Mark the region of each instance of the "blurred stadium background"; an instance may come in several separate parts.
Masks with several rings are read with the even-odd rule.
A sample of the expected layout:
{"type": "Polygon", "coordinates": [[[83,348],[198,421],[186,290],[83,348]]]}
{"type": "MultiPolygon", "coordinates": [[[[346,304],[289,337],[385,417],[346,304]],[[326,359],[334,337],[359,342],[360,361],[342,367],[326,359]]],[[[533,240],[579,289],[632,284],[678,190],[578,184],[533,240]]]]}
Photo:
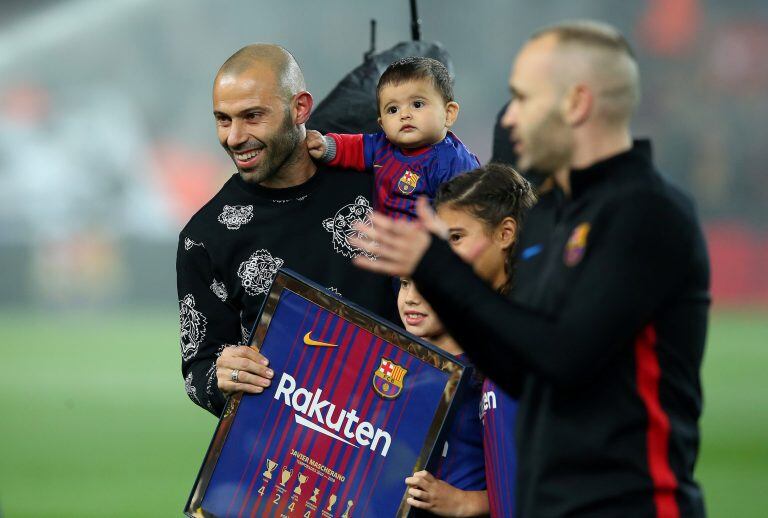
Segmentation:
{"type": "MultiPolygon", "coordinates": [[[[344,74],[360,63],[369,43],[369,19],[378,21],[378,51],[410,38],[408,1],[205,0],[1,0],[0,5],[0,409],[0,516],[179,516],[217,421],[187,400],[179,370],[175,253],[177,233],[190,215],[215,192],[233,170],[216,142],[210,103],[211,81],[219,65],[235,50],[256,40],[280,43],[296,54],[317,104],[344,74]]],[[[697,472],[712,516],[764,516],[768,483],[768,239],[765,126],[768,121],[768,4],[763,0],[528,1],[516,0],[420,0],[423,40],[442,42],[454,60],[457,96],[463,108],[455,131],[484,162],[490,157],[493,122],[507,98],[507,76],[513,54],[536,27],[566,18],[598,18],[616,25],[631,38],[639,56],[644,90],[635,133],[652,136],[660,168],[695,197],[706,226],[713,267],[714,307],[704,371],[703,445],[697,472]]]]}

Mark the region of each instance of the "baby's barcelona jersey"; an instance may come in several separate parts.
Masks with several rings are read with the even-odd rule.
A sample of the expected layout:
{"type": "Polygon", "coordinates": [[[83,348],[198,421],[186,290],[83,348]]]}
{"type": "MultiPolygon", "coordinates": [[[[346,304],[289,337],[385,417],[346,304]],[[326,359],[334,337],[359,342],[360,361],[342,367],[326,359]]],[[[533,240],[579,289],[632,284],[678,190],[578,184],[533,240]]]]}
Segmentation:
{"type": "Polygon", "coordinates": [[[336,145],[336,155],[328,164],[338,167],[372,171],[375,176],[374,208],[396,219],[402,218],[411,219],[415,218],[415,201],[420,196],[426,196],[431,203],[437,192],[439,185],[459,174],[479,167],[479,161],[453,133],[449,132],[443,140],[430,146],[412,150],[404,150],[390,143],[383,132],[372,134],[353,134],[347,135],[328,133],[327,137],[332,137],[336,145]]]}
{"type": "MultiPolygon", "coordinates": [[[[442,455],[433,474],[437,478],[457,488],[467,491],[477,491],[486,489],[486,473],[483,449],[483,430],[477,410],[481,402],[482,384],[478,379],[473,378],[464,394],[462,399],[458,402],[459,406],[442,448],[442,455]]],[[[456,357],[466,362],[466,356],[462,354],[456,357]]]]}
{"type": "Polygon", "coordinates": [[[514,437],[515,423],[518,402],[514,400],[490,380],[486,378],[483,384],[479,415],[483,425],[486,478],[491,518],[508,518],[513,516],[517,459],[514,437]]]}

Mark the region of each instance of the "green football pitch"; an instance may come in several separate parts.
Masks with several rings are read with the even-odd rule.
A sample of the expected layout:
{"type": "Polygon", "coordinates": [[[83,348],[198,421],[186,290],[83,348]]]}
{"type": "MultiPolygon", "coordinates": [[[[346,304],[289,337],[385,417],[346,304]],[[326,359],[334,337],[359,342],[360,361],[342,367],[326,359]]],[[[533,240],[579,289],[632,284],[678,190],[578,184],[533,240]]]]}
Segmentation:
{"type": "MultiPolygon", "coordinates": [[[[91,313],[70,313],[64,316],[7,312],[0,313],[0,513],[1,517],[179,516],[217,421],[186,398],[179,369],[177,317],[172,308],[96,316],[91,313]]],[[[768,471],[768,318],[765,312],[720,312],[713,315],[704,367],[705,410],[703,420],[703,441],[697,477],[704,487],[710,516],[764,516],[768,471]]]]}

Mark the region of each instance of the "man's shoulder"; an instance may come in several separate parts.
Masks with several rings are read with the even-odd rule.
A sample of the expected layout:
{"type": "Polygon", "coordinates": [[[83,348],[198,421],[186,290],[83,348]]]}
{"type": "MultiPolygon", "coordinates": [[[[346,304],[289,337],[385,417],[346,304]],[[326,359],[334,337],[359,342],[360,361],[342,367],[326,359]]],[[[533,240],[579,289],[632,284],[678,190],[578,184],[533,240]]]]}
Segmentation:
{"type": "Polygon", "coordinates": [[[612,192],[606,192],[602,197],[604,201],[599,211],[600,217],[606,218],[628,235],[639,241],[645,236],[660,246],[659,236],[663,235],[665,239],[674,239],[689,246],[701,237],[701,227],[692,198],[658,172],[655,167],[649,166],[645,173],[638,171],[636,178],[616,184],[612,192]]]}
{"type": "Polygon", "coordinates": [[[612,204],[629,208],[634,207],[640,208],[643,204],[647,204],[647,208],[658,207],[669,207],[690,217],[694,215],[695,209],[692,197],[659,172],[653,164],[649,164],[644,170],[630,179],[623,181],[611,197],[612,204]]]}
{"type": "Polygon", "coordinates": [[[221,211],[222,204],[226,203],[232,195],[235,178],[233,174],[224,184],[214,196],[194,213],[181,231],[182,235],[197,234],[203,228],[209,224],[211,218],[216,219],[221,211]]]}

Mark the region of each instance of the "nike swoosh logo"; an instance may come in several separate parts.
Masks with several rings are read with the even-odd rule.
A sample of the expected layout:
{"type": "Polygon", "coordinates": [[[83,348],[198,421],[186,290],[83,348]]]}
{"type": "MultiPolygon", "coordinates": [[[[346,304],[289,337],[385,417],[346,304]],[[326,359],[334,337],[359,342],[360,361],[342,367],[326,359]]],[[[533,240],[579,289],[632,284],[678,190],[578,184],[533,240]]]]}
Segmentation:
{"type": "Polygon", "coordinates": [[[314,340],[310,338],[311,331],[304,336],[304,343],[309,346],[326,347],[338,347],[338,344],[334,344],[326,342],[318,341],[314,340]]]}
{"type": "Polygon", "coordinates": [[[316,424],[308,420],[297,414],[294,414],[295,422],[299,424],[317,431],[325,435],[336,439],[356,448],[359,448],[359,446],[354,444],[316,424]]]}
{"type": "Polygon", "coordinates": [[[374,164],[373,167],[375,168],[379,168],[383,167],[382,165],[374,164]]]}

